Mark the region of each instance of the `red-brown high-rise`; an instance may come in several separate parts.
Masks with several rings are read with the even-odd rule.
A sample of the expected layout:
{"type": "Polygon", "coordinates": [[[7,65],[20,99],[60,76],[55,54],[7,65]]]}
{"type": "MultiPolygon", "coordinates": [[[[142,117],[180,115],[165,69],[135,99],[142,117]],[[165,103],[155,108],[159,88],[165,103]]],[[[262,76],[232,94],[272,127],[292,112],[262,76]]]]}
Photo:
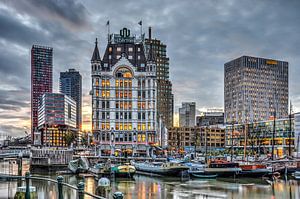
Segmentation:
{"type": "Polygon", "coordinates": [[[34,139],[33,133],[38,126],[38,111],[39,99],[44,93],[48,92],[52,92],[52,82],[53,77],[52,73],[53,69],[53,48],[44,46],[34,45],[33,44],[31,51],[31,133],[32,141],[33,143],[34,139]]]}

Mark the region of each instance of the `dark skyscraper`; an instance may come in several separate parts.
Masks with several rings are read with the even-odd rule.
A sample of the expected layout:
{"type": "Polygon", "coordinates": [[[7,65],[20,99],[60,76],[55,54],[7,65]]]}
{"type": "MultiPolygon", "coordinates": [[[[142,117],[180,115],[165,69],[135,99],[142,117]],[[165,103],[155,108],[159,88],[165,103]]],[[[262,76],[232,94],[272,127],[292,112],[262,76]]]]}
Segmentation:
{"type": "Polygon", "coordinates": [[[33,139],[33,133],[36,129],[38,125],[38,110],[39,100],[42,95],[47,92],[52,92],[52,82],[53,60],[53,48],[49,47],[41,46],[37,45],[33,45],[31,51],[31,121],[32,141],[33,139]]]}
{"type": "Polygon", "coordinates": [[[63,93],[72,98],[76,101],[76,116],[77,114],[76,123],[76,129],[77,127],[80,131],[82,127],[82,78],[79,72],[74,69],[69,69],[69,71],[63,72],[60,73],[60,92],[63,93]]]}
{"type": "MultiPolygon", "coordinates": [[[[145,44],[148,52],[150,48],[151,43],[153,47],[153,51],[155,55],[157,65],[157,69],[156,73],[157,77],[157,85],[158,89],[157,96],[157,116],[161,118],[164,124],[169,128],[173,126],[173,103],[172,84],[169,78],[169,58],[166,53],[167,46],[159,40],[157,39],[151,39],[151,40],[147,38],[146,40],[145,38],[145,44]]],[[[151,28],[149,28],[149,34],[151,34],[151,28]]]]}

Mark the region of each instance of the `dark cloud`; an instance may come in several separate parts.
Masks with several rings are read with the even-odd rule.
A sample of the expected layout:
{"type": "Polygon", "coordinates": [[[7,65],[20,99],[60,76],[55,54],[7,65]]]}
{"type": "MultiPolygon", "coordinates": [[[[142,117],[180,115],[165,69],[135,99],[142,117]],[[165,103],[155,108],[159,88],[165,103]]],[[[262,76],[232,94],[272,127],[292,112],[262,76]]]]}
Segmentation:
{"type": "MultiPolygon", "coordinates": [[[[178,0],[154,1],[145,0],[137,1],[114,1],[108,0],[96,1],[92,0],[72,1],[47,0],[43,1],[28,0],[24,1],[13,0],[0,2],[0,13],[0,84],[10,88],[0,91],[1,108],[13,110],[19,115],[28,112],[30,96],[30,49],[32,44],[48,45],[54,47],[54,91],[58,91],[58,82],[59,72],[64,71],[70,68],[75,68],[81,72],[83,80],[84,107],[92,105],[88,94],[91,88],[90,69],[90,58],[93,50],[95,37],[99,37],[101,56],[103,53],[107,39],[106,21],[110,20],[110,25],[111,32],[117,32],[124,27],[130,28],[133,33],[139,34],[139,28],[138,23],[142,18],[145,32],[147,26],[153,26],[153,36],[158,38],[168,45],[167,53],[170,58],[170,77],[172,81],[175,98],[175,111],[182,101],[196,101],[198,109],[213,107],[223,108],[223,68],[225,63],[232,59],[245,55],[257,56],[285,60],[290,63],[290,96],[294,103],[295,108],[300,107],[300,92],[297,79],[300,74],[299,62],[300,30],[299,22],[300,18],[300,1],[294,0],[286,1],[282,0],[274,1],[269,0],[263,1],[232,0],[224,1],[182,1],[178,0]],[[22,109],[25,105],[27,111],[22,109]]],[[[84,121],[90,121],[89,112],[85,108],[84,121]]],[[[6,116],[2,113],[0,120],[6,116]]],[[[25,122],[26,117],[19,119],[25,122]]]]}
{"type": "Polygon", "coordinates": [[[48,21],[52,20],[75,30],[89,27],[89,20],[88,13],[84,5],[78,2],[79,1],[67,0],[62,1],[58,0],[51,0],[41,1],[31,0],[23,1],[13,0],[8,2],[10,6],[14,7],[18,12],[24,14],[32,16],[32,17],[48,21]]]}

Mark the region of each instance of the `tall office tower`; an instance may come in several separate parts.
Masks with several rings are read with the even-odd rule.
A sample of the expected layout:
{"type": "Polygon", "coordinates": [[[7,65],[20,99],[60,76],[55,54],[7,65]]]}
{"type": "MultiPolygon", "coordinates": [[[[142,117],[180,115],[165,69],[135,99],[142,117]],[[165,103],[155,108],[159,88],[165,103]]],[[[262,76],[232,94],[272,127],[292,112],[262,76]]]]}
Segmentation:
{"type": "Polygon", "coordinates": [[[64,138],[66,134],[70,132],[74,133],[75,138],[77,136],[76,121],[76,102],[70,97],[64,94],[60,93],[44,93],[39,101],[38,118],[38,127],[39,131],[35,133],[35,144],[46,146],[56,147],[60,146],[62,147],[67,146],[66,140],[64,138]],[[39,137],[40,141],[38,143],[37,141],[39,137]]]}
{"type": "Polygon", "coordinates": [[[132,154],[149,155],[151,143],[161,143],[160,137],[157,133],[156,97],[157,95],[156,72],[156,61],[151,46],[149,53],[145,53],[145,47],[142,38],[138,38],[130,35],[130,30],[124,27],[119,34],[111,34],[102,60],[101,61],[97,40],[91,61],[92,89],[92,129],[98,143],[98,153],[102,154],[108,152],[113,155],[116,149],[132,154]]]}
{"type": "Polygon", "coordinates": [[[179,108],[179,126],[182,127],[194,127],[195,125],[195,121],[196,107],[196,103],[194,102],[183,102],[181,108],[179,108]]]}
{"type": "MultiPolygon", "coordinates": [[[[161,118],[164,125],[168,128],[169,128],[173,126],[173,103],[172,84],[169,78],[169,58],[166,53],[167,46],[159,40],[157,39],[145,39],[146,52],[147,51],[148,52],[150,48],[150,43],[153,47],[153,53],[155,54],[157,67],[156,76],[157,74],[157,116],[161,118]]],[[[149,28],[149,32],[151,35],[151,28],[149,28]]],[[[149,38],[151,37],[150,35],[149,38]]]]}
{"type": "Polygon", "coordinates": [[[38,107],[39,99],[44,93],[48,92],[52,92],[52,85],[53,57],[53,49],[50,47],[41,46],[37,45],[33,45],[31,51],[31,133],[32,141],[34,141],[33,131],[37,130],[38,124],[38,107]]]}
{"type": "Polygon", "coordinates": [[[247,56],[243,56],[225,64],[224,67],[225,71],[224,80],[224,94],[225,116],[226,123],[242,123],[256,121],[267,120],[272,116],[279,118],[288,117],[288,97],[289,93],[288,80],[288,62],[247,56]]]}
{"type": "Polygon", "coordinates": [[[76,116],[77,114],[76,123],[76,128],[80,130],[82,129],[82,78],[79,72],[74,69],[69,69],[68,71],[60,73],[60,92],[65,94],[68,96],[73,98],[76,102],[76,116]]]}

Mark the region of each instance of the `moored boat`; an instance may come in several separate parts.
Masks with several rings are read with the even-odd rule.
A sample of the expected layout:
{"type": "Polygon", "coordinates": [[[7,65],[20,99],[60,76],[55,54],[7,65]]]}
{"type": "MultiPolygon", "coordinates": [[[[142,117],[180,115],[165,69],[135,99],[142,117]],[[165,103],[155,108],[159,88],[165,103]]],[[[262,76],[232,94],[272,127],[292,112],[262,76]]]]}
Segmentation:
{"type": "Polygon", "coordinates": [[[293,175],[296,180],[300,180],[300,171],[295,171],[293,175]]]}
{"type": "Polygon", "coordinates": [[[144,163],[134,163],[134,167],[135,166],[137,171],[139,171],[152,174],[156,174],[164,176],[171,176],[176,177],[181,176],[181,174],[189,169],[189,167],[182,165],[178,163],[170,162],[155,162],[151,163],[147,162],[142,162],[144,163]]]}
{"type": "Polygon", "coordinates": [[[116,165],[111,167],[111,173],[112,171],[115,175],[115,177],[121,177],[132,178],[134,175],[136,171],[136,170],[135,166],[128,164],[130,163],[126,163],[123,165],[116,165]]]}
{"type": "Polygon", "coordinates": [[[208,167],[204,169],[204,173],[208,175],[217,175],[218,177],[222,177],[235,176],[241,172],[241,168],[240,168],[238,163],[229,162],[227,161],[219,160],[217,161],[213,161],[209,163],[208,167]]]}
{"type": "Polygon", "coordinates": [[[266,165],[260,164],[247,164],[243,165],[240,165],[241,171],[238,175],[242,177],[260,177],[271,174],[272,172],[272,170],[268,169],[266,165]]]}

